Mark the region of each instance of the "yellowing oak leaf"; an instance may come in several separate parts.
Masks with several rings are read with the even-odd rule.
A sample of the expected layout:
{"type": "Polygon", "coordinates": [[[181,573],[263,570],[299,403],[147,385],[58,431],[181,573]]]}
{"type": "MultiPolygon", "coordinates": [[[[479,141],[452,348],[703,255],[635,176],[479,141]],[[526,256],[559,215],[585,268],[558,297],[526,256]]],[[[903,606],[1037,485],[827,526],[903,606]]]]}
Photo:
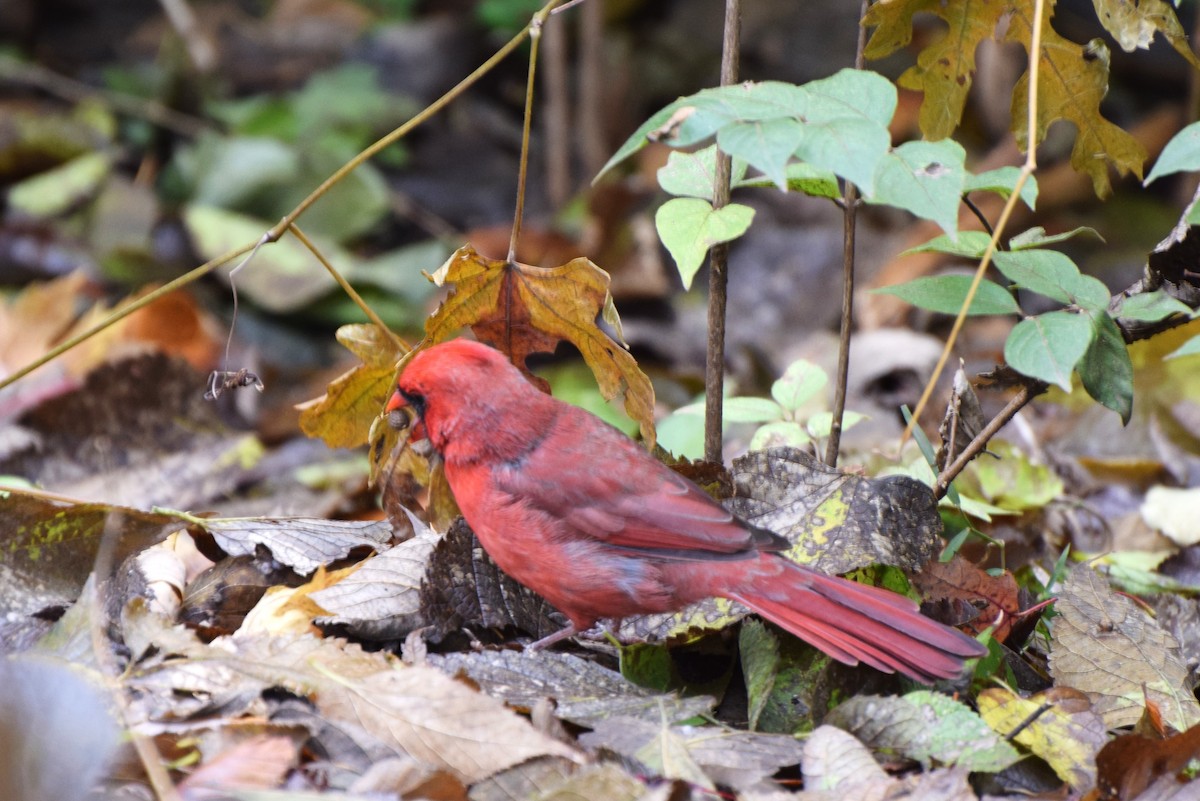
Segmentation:
{"type": "Polygon", "coordinates": [[[553,352],[560,340],[568,340],[579,350],[595,376],[605,399],[623,398],[626,413],[639,424],[643,438],[652,446],[655,438],[653,422],[654,393],[651,383],[622,344],[612,339],[596,323],[601,316],[621,338],[621,324],[608,289],[610,276],[588,259],[580,257],[557,267],[543,268],[512,262],[485,258],[469,246],[461,247],[431,278],[440,286],[450,283],[455,287],[440,307],[425,323],[428,340],[435,343],[453,337],[461,327],[469,326],[477,338],[498,348],[528,374],[524,361],[532,353],[553,352]]]}
{"type": "MultiPolygon", "coordinates": [[[[1110,164],[1121,174],[1132,172],[1140,179],[1147,152],[1131,135],[1100,115],[1100,105],[1108,88],[1109,54],[1107,47],[1098,39],[1081,46],[1058,35],[1051,26],[1052,4],[1047,4],[1043,19],[1039,72],[1037,121],[1037,141],[1043,141],[1049,125],[1058,120],[1067,120],[1076,127],[1076,136],[1070,161],[1074,168],[1089,175],[1098,196],[1105,197],[1112,191],[1108,171],[1110,164]]],[[[1012,113],[1014,132],[1020,148],[1027,149],[1030,134],[1026,129],[1028,101],[1028,72],[1019,79],[1013,95],[1012,113]]],[[[1020,42],[1028,48],[1032,30],[1032,3],[1019,3],[1013,11],[1006,40],[1020,42]]]]}
{"type": "Polygon", "coordinates": [[[862,24],[876,27],[866,50],[867,58],[882,58],[911,41],[913,16],[917,13],[933,13],[948,24],[947,31],[920,51],[916,64],[901,75],[898,82],[902,87],[924,92],[919,121],[922,132],[928,140],[939,140],[950,136],[958,126],[975,69],[975,51],[980,42],[992,35],[1001,16],[1007,12],[1009,4],[1000,0],[968,0],[946,3],[941,0],[894,0],[872,4],[862,24]]]}
{"type": "Polygon", "coordinates": [[[355,324],[344,326],[337,331],[337,339],[363,362],[329,384],[325,395],[299,405],[301,430],[307,435],[321,438],[331,447],[355,447],[366,442],[373,421],[377,419],[393,389],[397,362],[402,354],[401,347],[391,334],[374,325],[355,324]]]}

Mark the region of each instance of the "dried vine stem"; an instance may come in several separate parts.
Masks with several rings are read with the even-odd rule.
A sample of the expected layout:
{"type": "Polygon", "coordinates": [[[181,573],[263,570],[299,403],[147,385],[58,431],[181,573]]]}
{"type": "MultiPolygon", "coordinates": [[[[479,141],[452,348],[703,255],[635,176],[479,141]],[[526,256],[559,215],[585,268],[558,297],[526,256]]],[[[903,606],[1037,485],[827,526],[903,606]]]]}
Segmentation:
{"type": "MultiPolygon", "coordinates": [[[[723,417],[723,394],[727,292],[728,243],[721,243],[712,247],[709,254],[710,266],[707,328],[708,332],[705,379],[706,400],[705,407],[705,460],[715,463],[722,463],[723,417]]],[[[741,14],[740,0],[726,0],[722,51],[721,86],[727,86],[737,82],[739,69],[741,14]]],[[[729,203],[731,159],[718,150],[714,182],[713,209],[720,209],[729,203]]]]}

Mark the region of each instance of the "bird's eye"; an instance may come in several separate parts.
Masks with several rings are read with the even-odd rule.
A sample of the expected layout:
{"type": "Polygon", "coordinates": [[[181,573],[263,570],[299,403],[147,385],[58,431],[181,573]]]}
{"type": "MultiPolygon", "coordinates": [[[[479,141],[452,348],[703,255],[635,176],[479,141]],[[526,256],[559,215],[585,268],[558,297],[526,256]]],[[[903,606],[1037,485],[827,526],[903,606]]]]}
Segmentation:
{"type": "Polygon", "coordinates": [[[427,403],[424,395],[413,391],[407,391],[400,387],[399,391],[401,395],[405,400],[416,412],[418,417],[424,417],[427,403]]]}

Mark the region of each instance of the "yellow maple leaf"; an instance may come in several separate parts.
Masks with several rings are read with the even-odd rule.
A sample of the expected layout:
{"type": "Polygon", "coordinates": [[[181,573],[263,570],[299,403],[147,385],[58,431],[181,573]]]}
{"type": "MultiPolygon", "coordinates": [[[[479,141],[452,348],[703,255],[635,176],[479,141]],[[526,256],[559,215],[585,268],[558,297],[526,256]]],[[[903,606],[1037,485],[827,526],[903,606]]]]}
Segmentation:
{"type": "Polygon", "coordinates": [[[569,341],[578,349],[597,380],[602,395],[609,400],[622,397],[626,413],[638,423],[645,442],[652,447],[655,440],[653,417],[654,394],[652,385],[622,343],[614,340],[596,323],[601,316],[621,338],[620,320],[608,289],[609,275],[585,257],[577,258],[551,269],[483,257],[468,245],[455,252],[431,278],[440,286],[452,283],[454,288],[438,310],[426,322],[427,338],[432,344],[453,337],[461,328],[469,326],[477,338],[501,350],[528,375],[525,359],[532,353],[552,353],[560,340],[569,341]]]}

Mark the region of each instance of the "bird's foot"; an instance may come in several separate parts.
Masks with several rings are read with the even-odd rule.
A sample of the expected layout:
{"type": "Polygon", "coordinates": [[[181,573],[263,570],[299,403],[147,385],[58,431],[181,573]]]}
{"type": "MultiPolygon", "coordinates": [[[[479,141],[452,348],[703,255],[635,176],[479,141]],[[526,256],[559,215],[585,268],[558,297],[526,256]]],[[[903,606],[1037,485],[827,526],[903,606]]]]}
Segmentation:
{"type": "Polygon", "coordinates": [[[527,646],[525,650],[529,652],[536,652],[547,648],[578,633],[578,629],[574,624],[570,624],[565,628],[559,631],[549,635],[527,646]]]}

